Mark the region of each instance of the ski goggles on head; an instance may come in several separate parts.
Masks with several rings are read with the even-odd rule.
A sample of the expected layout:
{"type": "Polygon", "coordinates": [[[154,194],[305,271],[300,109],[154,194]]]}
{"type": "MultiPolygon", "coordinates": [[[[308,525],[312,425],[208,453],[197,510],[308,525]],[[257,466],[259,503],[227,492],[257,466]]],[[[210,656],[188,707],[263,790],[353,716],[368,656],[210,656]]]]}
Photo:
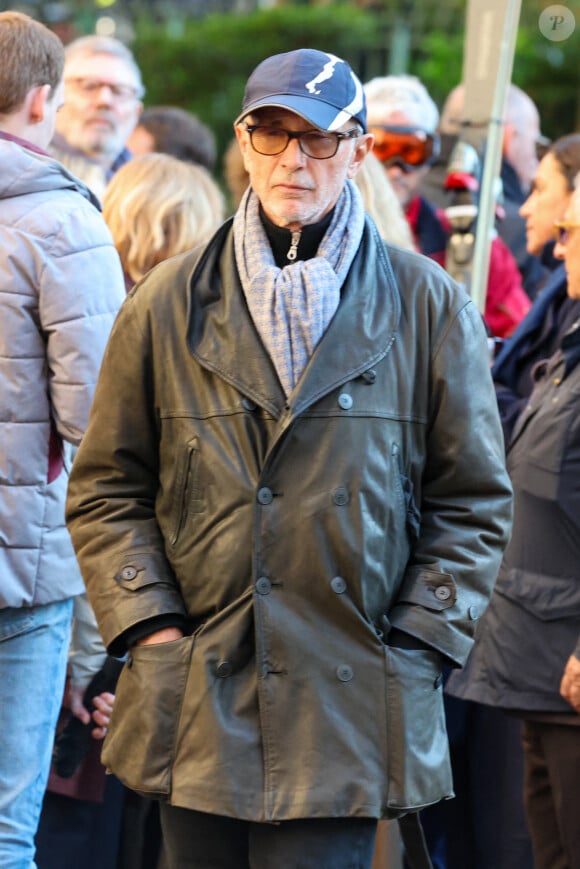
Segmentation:
{"type": "Polygon", "coordinates": [[[413,171],[434,161],[439,154],[440,142],[438,136],[415,127],[392,125],[369,125],[369,132],[374,135],[373,153],[378,160],[385,165],[398,165],[406,171],[413,171]]]}

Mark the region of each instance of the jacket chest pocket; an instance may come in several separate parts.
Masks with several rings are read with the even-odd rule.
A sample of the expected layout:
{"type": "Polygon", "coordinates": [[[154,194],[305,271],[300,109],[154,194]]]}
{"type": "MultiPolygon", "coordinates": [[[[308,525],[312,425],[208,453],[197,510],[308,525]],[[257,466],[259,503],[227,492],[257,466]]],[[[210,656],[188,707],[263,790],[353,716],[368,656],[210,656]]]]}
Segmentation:
{"type": "Polygon", "coordinates": [[[171,521],[170,544],[175,547],[179,539],[180,534],[186,522],[188,515],[195,513],[202,513],[205,509],[205,505],[200,478],[200,454],[198,437],[196,436],[187,443],[177,463],[177,470],[173,490],[171,514],[171,521]]]}

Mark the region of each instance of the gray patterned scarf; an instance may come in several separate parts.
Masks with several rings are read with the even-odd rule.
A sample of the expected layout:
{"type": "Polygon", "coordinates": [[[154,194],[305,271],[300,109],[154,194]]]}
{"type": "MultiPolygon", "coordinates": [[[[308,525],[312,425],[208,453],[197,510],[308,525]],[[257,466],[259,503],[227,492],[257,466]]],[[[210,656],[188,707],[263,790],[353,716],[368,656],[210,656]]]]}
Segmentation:
{"type": "Polygon", "coordinates": [[[291,393],[315,348],[336,312],[340,299],[341,288],[361,240],[364,223],[364,210],[360,194],[355,184],[348,181],[336,205],[331,222],[314,258],[289,264],[282,269],[277,267],[259,214],[259,200],[251,189],[246,192],[234,219],[235,255],[243,289],[250,312],[259,334],[273,361],[286,394],[291,393]]]}

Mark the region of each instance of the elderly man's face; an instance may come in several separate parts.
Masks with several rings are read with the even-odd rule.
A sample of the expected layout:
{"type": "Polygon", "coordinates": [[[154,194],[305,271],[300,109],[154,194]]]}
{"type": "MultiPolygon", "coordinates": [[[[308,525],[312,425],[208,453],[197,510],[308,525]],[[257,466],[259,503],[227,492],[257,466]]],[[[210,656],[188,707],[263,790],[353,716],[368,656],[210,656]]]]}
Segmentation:
{"type": "Polygon", "coordinates": [[[97,54],[74,56],[66,66],[64,74],[65,88],[65,103],[57,118],[57,131],[63,135],[69,144],[79,149],[106,167],[111,165],[122,150],[140,115],[142,107],[139,97],[139,86],[133,70],[122,59],[108,55],[97,54]]]}
{"type": "MultiPolygon", "coordinates": [[[[274,129],[281,129],[291,132],[320,132],[298,115],[288,110],[268,108],[256,111],[235,128],[251,186],[258,197],[266,214],[274,224],[294,230],[319,221],[334,207],[343,189],[346,180],[355,176],[372,143],[372,136],[365,134],[340,141],[336,154],[328,159],[317,159],[306,155],[301,149],[297,139],[291,139],[283,152],[273,156],[257,153],[252,146],[246,125],[261,125],[274,129]]],[[[351,120],[342,126],[338,132],[346,132],[356,127],[356,123],[351,120]]]]}

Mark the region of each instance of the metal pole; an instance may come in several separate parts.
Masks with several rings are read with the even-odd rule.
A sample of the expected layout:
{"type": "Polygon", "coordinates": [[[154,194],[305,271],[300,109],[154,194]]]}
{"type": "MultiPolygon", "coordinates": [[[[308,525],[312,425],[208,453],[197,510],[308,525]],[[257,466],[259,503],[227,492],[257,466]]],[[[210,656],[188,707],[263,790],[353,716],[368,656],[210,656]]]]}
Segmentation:
{"type": "MultiPolygon", "coordinates": [[[[479,310],[484,313],[489,269],[490,248],[494,232],[495,210],[498,189],[503,133],[503,118],[507,89],[511,79],[516,38],[522,0],[501,0],[494,11],[488,0],[486,11],[488,17],[488,32],[479,32],[478,55],[469,59],[466,53],[466,62],[475,63],[475,67],[464,71],[464,79],[489,72],[488,63],[491,58],[485,56],[493,37],[501,38],[494,95],[483,157],[483,168],[473,258],[471,295],[479,310]],[[504,18],[501,34],[497,32],[498,16],[504,18]]],[[[470,6],[479,6],[480,13],[483,0],[470,0],[470,6]]],[[[472,41],[477,38],[472,31],[471,36],[472,41]]]]}

